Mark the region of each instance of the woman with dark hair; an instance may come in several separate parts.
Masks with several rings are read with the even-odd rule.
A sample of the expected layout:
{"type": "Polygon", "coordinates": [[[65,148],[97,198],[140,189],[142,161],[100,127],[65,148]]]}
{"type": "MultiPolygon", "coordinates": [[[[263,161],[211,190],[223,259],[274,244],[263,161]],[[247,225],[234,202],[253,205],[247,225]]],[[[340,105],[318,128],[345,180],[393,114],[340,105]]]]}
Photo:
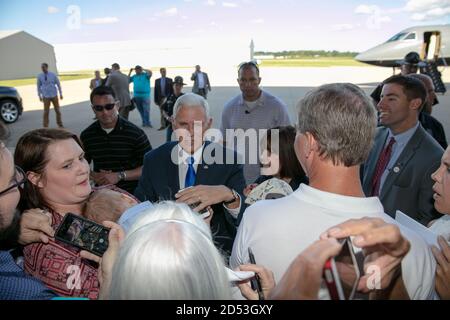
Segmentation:
{"type": "Polygon", "coordinates": [[[254,187],[267,180],[273,178],[278,178],[288,183],[294,191],[298,188],[301,183],[308,184],[308,180],[296,156],[294,148],[294,144],[296,133],[294,126],[284,126],[282,127],[276,127],[268,130],[266,136],[262,139],[261,170],[261,175],[256,179],[254,183],[245,188],[244,193],[247,196],[254,187]],[[274,130],[278,130],[278,143],[275,141],[277,138],[274,130]]]}
{"type": "MultiPolygon", "coordinates": [[[[25,186],[20,205],[22,210],[34,209],[50,216],[54,231],[58,228],[67,212],[82,215],[86,201],[92,191],[89,179],[89,166],[84,157],[84,152],[77,136],[67,131],[59,129],[37,129],[24,134],[19,140],[17,144],[14,157],[15,163],[25,171],[29,182],[25,186]]],[[[99,286],[97,278],[97,268],[88,261],[81,258],[78,249],[61,243],[50,238],[48,243],[33,243],[24,247],[24,266],[25,272],[39,279],[48,287],[62,296],[75,297],[84,297],[94,299],[98,298],[99,286]]]]}

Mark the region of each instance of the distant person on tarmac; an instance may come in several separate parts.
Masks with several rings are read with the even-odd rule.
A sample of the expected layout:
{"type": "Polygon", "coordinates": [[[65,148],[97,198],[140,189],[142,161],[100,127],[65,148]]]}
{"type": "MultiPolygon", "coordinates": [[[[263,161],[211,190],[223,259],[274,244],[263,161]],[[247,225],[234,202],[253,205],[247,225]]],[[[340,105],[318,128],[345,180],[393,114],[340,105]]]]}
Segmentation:
{"type": "Polygon", "coordinates": [[[96,70],[94,74],[95,74],[95,76],[90,82],[90,87],[91,91],[97,87],[101,86],[103,82],[103,80],[100,75],[100,71],[96,70]]]}
{"type": "Polygon", "coordinates": [[[58,127],[63,128],[63,126],[59,103],[57,90],[59,91],[59,95],[61,100],[63,99],[62,91],[59,79],[58,79],[57,75],[52,72],[48,71],[48,64],[43,62],[41,66],[42,72],[37,77],[37,88],[38,94],[40,101],[44,103],[43,127],[49,127],[49,115],[50,103],[53,104],[56,115],[56,120],[58,127]]]}
{"type": "Polygon", "coordinates": [[[102,81],[102,86],[105,86],[111,72],[111,69],[106,67],[105,69],[104,67],[104,71],[105,77],[102,81]]]}
{"type": "Polygon", "coordinates": [[[201,71],[201,69],[200,65],[196,65],[195,70],[196,71],[192,74],[191,79],[194,83],[192,90],[192,92],[197,94],[200,95],[206,99],[207,97],[208,91],[211,91],[211,88],[209,80],[208,75],[207,73],[201,71]]]}
{"type": "Polygon", "coordinates": [[[128,119],[129,113],[132,109],[132,105],[129,88],[129,80],[128,76],[124,74],[120,71],[120,67],[118,63],[114,63],[112,66],[112,70],[106,82],[106,86],[110,86],[113,90],[117,99],[120,101],[119,109],[119,113],[123,118],[128,119]]]}
{"type": "Polygon", "coordinates": [[[138,64],[135,68],[131,68],[128,75],[130,83],[133,83],[133,98],[142,120],[142,126],[152,128],[150,117],[150,95],[151,91],[150,86],[150,80],[152,76],[152,70],[144,69],[140,66],[138,64]],[[134,70],[136,72],[132,77],[131,74],[134,70]]]}
{"type": "Polygon", "coordinates": [[[166,77],[167,72],[165,68],[161,68],[160,71],[161,77],[155,80],[154,89],[154,100],[155,104],[159,106],[160,110],[161,118],[160,117],[161,125],[158,130],[164,130],[168,125],[163,113],[162,107],[165,103],[167,99],[173,92],[173,82],[171,78],[166,77]]]}

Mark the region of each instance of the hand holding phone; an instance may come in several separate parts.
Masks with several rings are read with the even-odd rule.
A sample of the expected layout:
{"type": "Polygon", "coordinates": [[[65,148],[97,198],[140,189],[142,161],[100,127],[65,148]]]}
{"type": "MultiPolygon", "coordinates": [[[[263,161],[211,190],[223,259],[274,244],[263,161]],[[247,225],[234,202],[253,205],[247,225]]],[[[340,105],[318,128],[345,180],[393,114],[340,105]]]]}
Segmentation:
{"type": "Polygon", "coordinates": [[[323,272],[323,277],[326,283],[330,296],[332,300],[353,300],[360,278],[360,268],[354,252],[352,243],[350,237],[341,240],[340,241],[343,245],[341,250],[337,256],[328,260],[325,264],[323,272]]]}
{"type": "Polygon", "coordinates": [[[69,212],[64,218],[55,235],[55,239],[68,244],[90,252],[101,257],[108,247],[108,237],[110,229],[103,226],[95,222],[69,212]]]}
{"type": "MultiPolygon", "coordinates": [[[[251,280],[252,289],[257,291],[259,299],[260,300],[265,300],[262,288],[260,279],[258,274],[256,272],[255,274],[255,278],[251,280]]],[[[252,251],[250,247],[249,246],[248,251],[250,262],[252,264],[256,264],[255,258],[252,251]]]]}

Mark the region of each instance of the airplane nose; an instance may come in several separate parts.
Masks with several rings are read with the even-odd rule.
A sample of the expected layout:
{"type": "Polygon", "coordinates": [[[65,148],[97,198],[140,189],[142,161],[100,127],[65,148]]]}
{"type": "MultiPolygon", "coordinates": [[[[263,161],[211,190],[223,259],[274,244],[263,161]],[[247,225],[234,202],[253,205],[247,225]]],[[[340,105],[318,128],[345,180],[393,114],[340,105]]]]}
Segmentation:
{"type": "Polygon", "coordinates": [[[363,62],[367,60],[367,58],[365,52],[361,52],[363,53],[358,53],[360,54],[356,55],[354,59],[358,61],[363,62]]]}

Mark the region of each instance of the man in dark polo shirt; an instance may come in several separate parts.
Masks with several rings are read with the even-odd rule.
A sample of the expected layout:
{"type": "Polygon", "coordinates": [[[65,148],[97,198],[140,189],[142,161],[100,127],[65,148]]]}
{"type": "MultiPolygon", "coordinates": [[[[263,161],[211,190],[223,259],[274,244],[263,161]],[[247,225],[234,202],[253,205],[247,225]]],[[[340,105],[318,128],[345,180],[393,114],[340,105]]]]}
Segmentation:
{"type": "Polygon", "coordinates": [[[119,116],[118,107],[114,92],[110,87],[101,86],[94,89],[90,96],[92,108],[96,116],[97,120],[81,133],[80,137],[84,147],[86,160],[90,163],[93,160],[94,168],[91,173],[91,177],[97,185],[114,184],[132,194],[141,175],[144,154],[152,149],[151,145],[144,131],[129,121],[119,116]]]}

